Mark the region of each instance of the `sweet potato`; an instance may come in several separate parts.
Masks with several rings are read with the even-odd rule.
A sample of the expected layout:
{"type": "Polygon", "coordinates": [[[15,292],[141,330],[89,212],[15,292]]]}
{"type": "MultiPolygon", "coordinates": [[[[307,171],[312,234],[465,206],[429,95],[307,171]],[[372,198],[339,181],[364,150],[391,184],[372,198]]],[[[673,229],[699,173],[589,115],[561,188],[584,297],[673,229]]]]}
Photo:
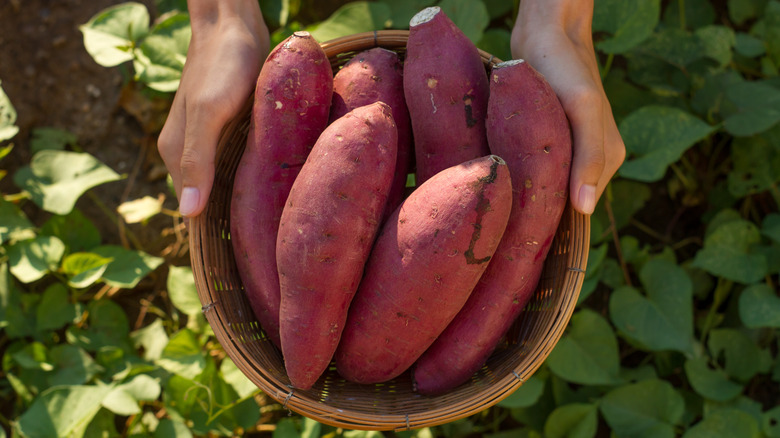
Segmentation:
{"type": "Polygon", "coordinates": [[[400,203],[404,196],[408,173],[410,168],[412,135],[408,111],[405,101],[403,87],[403,69],[399,56],[395,52],[378,47],[358,53],[343,66],[334,76],[334,85],[333,102],[331,108],[331,121],[335,120],[353,109],[379,101],[384,102],[390,106],[398,132],[397,159],[394,180],[385,211],[384,217],[389,216],[400,203]]]}
{"type": "Polygon", "coordinates": [[[571,158],[571,133],[567,118],[557,97],[543,76],[521,59],[497,64],[490,74],[491,93],[486,124],[491,151],[504,157],[510,172],[514,193],[512,210],[504,236],[486,271],[465,305],[445,331],[415,364],[413,376],[418,392],[426,394],[442,393],[464,382],[484,364],[534,292],[568,197],[567,192],[571,158]]]}
{"type": "Polygon", "coordinates": [[[396,158],[397,134],[390,107],[381,101],[354,110],[330,124],[318,139],[292,187],[281,217],[276,251],[281,293],[280,322],[281,347],[287,373],[293,387],[306,390],[313,385],[330,363],[346,320],[348,307],[356,291],[377,232],[392,181],[396,158]]]}
{"type": "Polygon", "coordinates": [[[411,19],[404,69],[404,91],[413,129],[416,167],[416,181],[420,184],[443,169],[489,154],[484,121],[489,92],[486,71],[477,48],[438,6],[425,8],[411,19]]]}
{"type": "Polygon", "coordinates": [[[245,150],[237,167],[232,194],[230,232],[237,268],[250,304],[263,330],[273,343],[279,346],[279,283],[276,265],[276,237],[282,210],[290,189],[311,148],[327,125],[332,96],[332,69],[322,48],[308,32],[297,32],[274,48],[265,61],[257,80],[250,126],[245,150]]]}
{"type": "Polygon", "coordinates": [[[375,383],[389,380],[406,371],[447,325],[464,303],[493,255],[506,225],[511,205],[511,185],[507,168],[503,160],[497,156],[486,156],[444,170],[424,183],[408,196],[384,224],[367,263],[364,277],[354,298],[335,358],[337,370],[345,379],[360,383],[375,383]]]}

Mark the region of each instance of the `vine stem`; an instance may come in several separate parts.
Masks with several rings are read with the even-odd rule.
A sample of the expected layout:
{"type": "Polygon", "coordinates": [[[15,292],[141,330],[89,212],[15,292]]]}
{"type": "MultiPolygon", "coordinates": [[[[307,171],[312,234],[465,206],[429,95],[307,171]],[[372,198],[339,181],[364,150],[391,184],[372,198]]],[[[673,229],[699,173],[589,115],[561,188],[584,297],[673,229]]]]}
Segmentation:
{"type": "Polygon", "coordinates": [[[719,277],[718,282],[715,289],[713,302],[710,308],[705,321],[700,338],[700,343],[704,344],[706,339],[714,325],[714,321],[717,310],[728,297],[731,291],[733,285],[732,281],[724,279],[723,277],[719,277]]]}
{"type": "Polygon", "coordinates": [[[623,255],[618,232],[617,226],[611,204],[612,198],[611,184],[607,186],[604,205],[610,222],[610,229],[612,230],[613,240],[616,252],[626,285],[632,286],[632,282],[629,273],[627,264],[623,255]]]}

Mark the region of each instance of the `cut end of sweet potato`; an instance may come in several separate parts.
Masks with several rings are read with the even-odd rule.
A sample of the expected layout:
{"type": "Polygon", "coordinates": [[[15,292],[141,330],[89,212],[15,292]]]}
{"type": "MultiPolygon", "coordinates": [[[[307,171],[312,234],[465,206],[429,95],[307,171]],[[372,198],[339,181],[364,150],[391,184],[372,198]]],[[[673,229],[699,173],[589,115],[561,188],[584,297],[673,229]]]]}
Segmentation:
{"type": "Polygon", "coordinates": [[[510,67],[515,65],[524,63],[525,61],[522,59],[512,59],[514,60],[509,60],[501,62],[497,64],[492,67],[494,69],[498,69],[506,67],[510,67]]]}
{"type": "Polygon", "coordinates": [[[506,165],[506,163],[500,156],[496,155],[491,155],[490,158],[491,160],[499,165],[506,165]]]}
{"type": "Polygon", "coordinates": [[[292,35],[296,37],[307,38],[311,37],[311,34],[307,31],[297,31],[292,34],[292,35]]]}
{"type": "Polygon", "coordinates": [[[441,8],[437,6],[429,7],[422,10],[412,17],[410,21],[410,27],[416,26],[427,22],[433,19],[437,14],[441,12],[441,8]]]}

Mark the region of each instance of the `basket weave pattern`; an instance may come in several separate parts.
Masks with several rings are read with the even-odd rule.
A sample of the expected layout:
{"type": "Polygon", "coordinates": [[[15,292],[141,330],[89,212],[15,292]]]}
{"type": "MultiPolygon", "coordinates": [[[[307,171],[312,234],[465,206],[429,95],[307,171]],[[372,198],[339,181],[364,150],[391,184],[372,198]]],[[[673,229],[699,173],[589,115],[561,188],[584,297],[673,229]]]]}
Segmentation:
{"type": "MultiPolygon", "coordinates": [[[[413,392],[411,376],[408,372],[387,383],[371,385],[356,384],[343,380],[332,365],[310,391],[292,390],[285,372],[282,356],[262,331],[245,296],[235,263],[230,238],[230,203],[234,173],[245,147],[251,113],[251,98],[239,115],[226,126],[218,146],[214,185],[205,212],[190,222],[190,253],[197,291],[207,320],[225,351],[243,373],[269,396],[291,410],[326,424],[352,429],[377,430],[405,430],[441,424],[477,413],[493,405],[513,392],[538,369],[562,334],[575,307],[583,281],[589,246],[590,219],[567,206],[551,248],[536,292],[515,324],[484,367],[466,384],[441,396],[427,397],[413,392]]],[[[321,44],[335,70],[357,52],[375,47],[393,50],[403,56],[409,31],[379,31],[349,36],[321,44]]],[[[499,61],[485,52],[480,52],[487,69],[499,61]]]]}

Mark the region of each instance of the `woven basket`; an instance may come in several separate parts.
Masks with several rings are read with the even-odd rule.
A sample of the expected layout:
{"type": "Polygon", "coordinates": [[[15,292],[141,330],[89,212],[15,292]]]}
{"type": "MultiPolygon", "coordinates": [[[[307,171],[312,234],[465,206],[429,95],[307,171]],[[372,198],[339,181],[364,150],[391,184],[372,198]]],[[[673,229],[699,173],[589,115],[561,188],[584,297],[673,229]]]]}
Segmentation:
{"type": "MultiPolygon", "coordinates": [[[[567,206],[552,245],[536,292],[507,337],[507,341],[496,350],[484,367],[465,384],[443,395],[434,397],[423,396],[413,391],[410,372],[386,383],[370,385],[355,384],[342,379],[332,365],[310,391],[291,390],[281,355],[262,331],[245,296],[235,263],[229,235],[231,189],[235,171],[245,146],[251,111],[251,98],[240,114],[226,126],[218,146],[214,186],[204,213],[190,221],[191,261],[198,293],[207,320],[227,354],[247,377],[268,395],[289,409],[325,424],[351,429],[374,430],[406,430],[442,424],[477,413],[495,404],[513,392],[539,368],[562,334],[574,309],[583,281],[589,246],[590,219],[567,206]]],[[[380,31],[349,36],[321,44],[336,70],[357,52],[379,46],[404,54],[408,31],[380,31]]],[[[481,52],[486,69],[500,61],[485,52],[481,52]]]]}

